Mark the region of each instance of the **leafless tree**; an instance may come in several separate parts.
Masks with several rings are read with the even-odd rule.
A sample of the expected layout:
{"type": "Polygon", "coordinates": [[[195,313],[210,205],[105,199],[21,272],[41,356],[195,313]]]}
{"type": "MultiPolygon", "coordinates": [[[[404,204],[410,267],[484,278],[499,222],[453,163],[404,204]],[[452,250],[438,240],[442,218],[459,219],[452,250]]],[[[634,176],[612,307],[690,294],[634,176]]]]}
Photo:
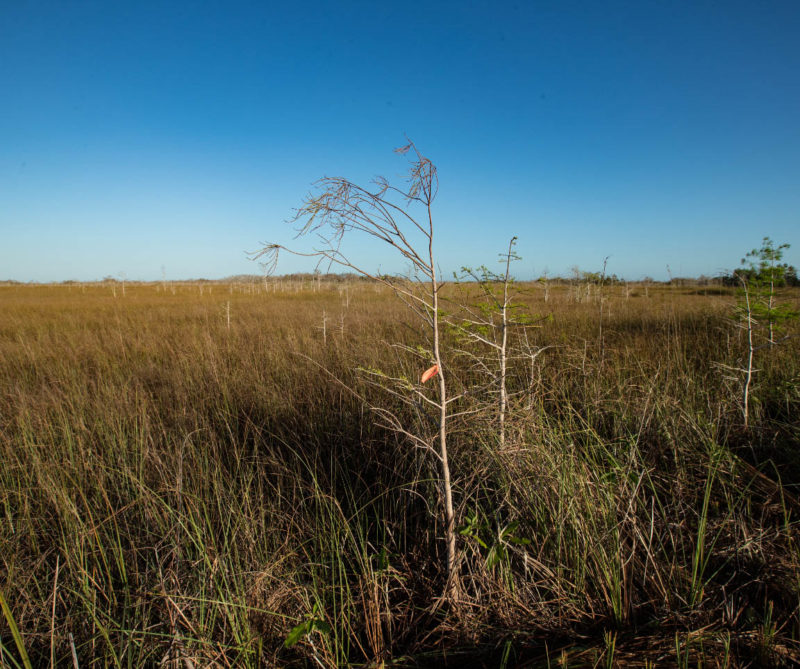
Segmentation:
{"type": "Polygon", "coordinates": [[[318,259],[318,265],[335,264],[390,287],[428,327],[431,347],[428,353],[438,384],[438,398],[430,399],[419,384],[412,384],[376,373],[377,382],[395,397],[408,398],[409,393],[418,401],[431,407],[438,416],[437,437],[429,438],[404,426],[388,408],[373,407],[393,428],[433,455],[438,462],[444,503],[447,581],[446,595],[457,600],[459,593],[454,505],[447,445],[449,406],[457,397],[448,397],[447,368],[443,360],[441,341],[440,293],[443,284],[437,274],[434,247],[434,224],[432,206],[438,191],[437,167],[410,142],[395,151],[410,158],[410,168],[404,187],[393,186],[383,177],[376,178],[368,187],[362,187],[343,177],[324,177],[315,184],[316,192],[307,196],[292,221],[298,225],[298,237],[315,233],[320,243],[313,251],[299,252],[278,244],[266,244],[256,256],[262,259],[269,270],[275,269],[280,251],[318,259]],[[356,234],[387,244],[411,266],[411,280],[405,280],[366,269],[349,257],[343,247],[344,238],[356,234]]]}

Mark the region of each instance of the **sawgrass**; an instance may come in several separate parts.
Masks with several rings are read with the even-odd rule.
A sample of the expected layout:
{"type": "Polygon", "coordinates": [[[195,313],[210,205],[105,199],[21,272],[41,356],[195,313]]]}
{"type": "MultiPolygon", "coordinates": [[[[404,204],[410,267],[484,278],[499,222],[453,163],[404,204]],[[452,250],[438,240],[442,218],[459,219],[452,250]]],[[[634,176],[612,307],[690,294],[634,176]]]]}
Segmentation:
{"type": "MultiPolygon", "coordinates": [[[[534,361],[510,368],[506,446],[499,448],[496,422],[485,398],[466,396],[450,432],[464,597],[456,606],[440,599],[445,577],[438,477],[429,458],[379,422],[368,406],[385,406],[410,423],[421,419],[355,371],[361,367],[418,380],[419,362],[393,343],[420,344],[423,334],[389,292],[366,283],[282,280],[279,284],[126,284],[125,295],[108,285],[0,286],[0,592],[7,603],[0,629],[0,666],[71,665],[73,652],[80,666],[252,666],[443,663],[446,656],[454,665],[566,659],[571,667],[661,659],[666,666],[728,657],[732,665],[800,659],[798,527],[800,360],[795,338],[760,355],[750,430],[741,427],[741,381],[719,365],[736,366],[747,345],[729,319],[736,297],[725,289],[669,286],[606,286],[601,297],[582,286],[551,282],[546,303],[542,287],[530,285],[523,299],[544,321],[531,334],[531,345],[551,347],[534,361]]],[[[479,385],[477,372],[448,360],[452,387],[479,385]]]]}

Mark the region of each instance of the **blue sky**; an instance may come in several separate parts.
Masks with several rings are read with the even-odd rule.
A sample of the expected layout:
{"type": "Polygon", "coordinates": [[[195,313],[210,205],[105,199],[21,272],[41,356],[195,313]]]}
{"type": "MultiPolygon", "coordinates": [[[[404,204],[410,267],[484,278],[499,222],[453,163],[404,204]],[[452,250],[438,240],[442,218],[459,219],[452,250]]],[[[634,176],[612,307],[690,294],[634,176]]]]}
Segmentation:
{"type": "MultiPolygon", "coordinates": [[[[407,165],[391,151],[408,135],[439,168],[440,192],[435,207],[438,260],[445,274],[464,265],[492,264],[511,236],[519,236],[517,275],[568,274],[572,266],[598,271],[609,255],[608,271],[627,277],[712,274],[731,267],[764,236],[792,244],[786,260],[800,266],[800,5],[796,2],[441,2],[427,3],[317,2],[301,4],[258,2],[118,2],[21,0],[0,5],[0,279],[54,281],[124,275],[133,279],[191,278],[259,272],[245,254],[267,241],[293,242],[287,219],[317,177],[338,175],[364,183],[377,173],[399,178],[407,165]]],[[[353,238],[348,250],[368,269],[403,271],[403,264],[388,251],[366,247],[353,238]]],[[[279,272],[313,269],[308,261],[286,258],[279,272]]]]}

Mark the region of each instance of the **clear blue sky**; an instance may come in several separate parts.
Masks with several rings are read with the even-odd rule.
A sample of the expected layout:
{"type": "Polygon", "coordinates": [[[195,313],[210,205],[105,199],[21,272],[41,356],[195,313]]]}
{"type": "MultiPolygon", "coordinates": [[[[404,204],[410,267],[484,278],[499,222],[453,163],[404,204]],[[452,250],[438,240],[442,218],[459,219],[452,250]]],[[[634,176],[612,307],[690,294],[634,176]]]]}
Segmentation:
{"type": "MultiPolygon", "coordinates": [[[[800,2],[790,1],[604,2],[307,2],[136,2],[4,0],[0,10],[0,279],[51,281],[121,275],[134,279],[172,279],[259,272],[245,254],[264,241],[291,242],[291,229],[285,222],[318,176],[339,175],[365,182],[374,175],[399,176],[406,164],[391,152],[409,136],[439,168],[441,186],[436,207],[439,261],[445,273],[464,265],[492,264],[512,234],[520,237],[518,275],[567,274],[573,265],[596,271],[610,255],[608,270],[631,279],[652,276],[713,274],[732,266],[765,235],[792,245],[786,260],[800,266],[800,2]]],[[[397,259],[354,244],[350,249],[371,270],[402,271],[397,259]]],[[[311,269],[310,263],[286,259],[282,272],[311,269]]]]}

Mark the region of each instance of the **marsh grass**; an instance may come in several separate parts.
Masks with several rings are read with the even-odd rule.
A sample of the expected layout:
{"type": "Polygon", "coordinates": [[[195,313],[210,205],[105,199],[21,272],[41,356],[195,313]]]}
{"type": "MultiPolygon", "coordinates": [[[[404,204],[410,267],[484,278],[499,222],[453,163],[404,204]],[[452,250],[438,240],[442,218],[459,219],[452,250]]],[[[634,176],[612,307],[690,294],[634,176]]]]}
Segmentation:
{"type": "MultiPolygon", "coordinates": [[[[392,401],[355,370],[374,368],[415,380],[419,363],[392,343],[418,344],[422,338],[389,292],[361,282],[341,284],[285,281],[272,285],[126,284],[125,295],[104,285],[0,286],[0,591],[8,605],[0,626],[0,666],[72,664],[72,641],[80,666],[326,666],[396,664],[508,664],[566,659],[570,666],[714,663],[723,657],[733,666],[757,662],[788,663],[800,659],[798,528],[800,361],[796,344],[774,348],[761,358],[748,431],[741,426],[741,386],[720,372],[718,363],[734,365],[748,348],[731,321],[733,292],[631,285],[589,296],[569,285],[527,286],[522,298],[542,320],[529,344],[550,347],[534,363],[509,368],[505,447],[500,450],[495,414],[482,411],[483,399],[466,396],[450,433],[458,522],[475,517],[474,531],[458,537],[463,599],[454,607],[439,599],[445,581],[438,477],[429,458],[378,422],[366,407],[392,401]],[[317,621],[288,648],[285,639],[303,622],[317,621]],[[597,299],[603,299],[603,348],[598,347],[597,299]],[[323,317],[338,325],[322,331],[323,317]]],[[[473,372],[449,361],[454,388],[471,386],[473,372]]],[[[391,407],[411,422],[413,407],[391,407]]]]}

